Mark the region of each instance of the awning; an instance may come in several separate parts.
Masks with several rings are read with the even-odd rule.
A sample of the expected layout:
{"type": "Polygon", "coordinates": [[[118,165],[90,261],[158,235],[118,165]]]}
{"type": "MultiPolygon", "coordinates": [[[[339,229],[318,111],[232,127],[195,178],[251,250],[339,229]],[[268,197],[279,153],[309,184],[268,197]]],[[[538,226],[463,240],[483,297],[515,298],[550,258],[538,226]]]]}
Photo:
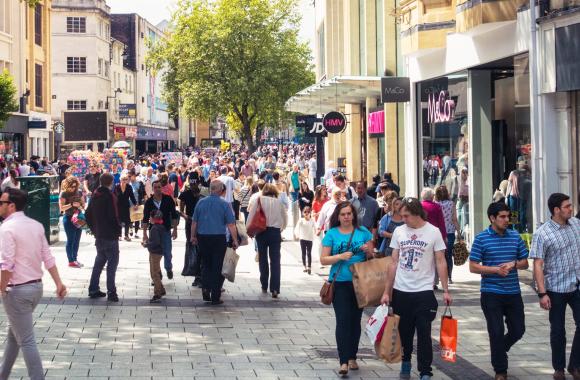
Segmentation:
{"type": "Polygon", "coordinates": [[[287,101],[285,107],[286,111],[308,114],[326,113],[332,111],[336,111],[338,107],[348,104],[364,104],[367,98],[380,98],[381,92],[381,77],[353,76],[338,76],[331,79],[324,80],[301,91],[287,101]]]}

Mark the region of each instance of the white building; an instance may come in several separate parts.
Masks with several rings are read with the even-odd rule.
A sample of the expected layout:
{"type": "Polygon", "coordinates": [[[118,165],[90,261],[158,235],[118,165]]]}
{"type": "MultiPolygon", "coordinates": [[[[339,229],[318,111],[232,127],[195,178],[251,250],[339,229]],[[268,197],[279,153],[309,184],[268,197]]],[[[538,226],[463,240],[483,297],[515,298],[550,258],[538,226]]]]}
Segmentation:
{"type": "Polygon", "coordinates": [[[134,142],[137,135],[136,118],[136,73],[125,66],[124,62],[127,58],[127,52],[128,46],[112,37],[111,42],[111,82],[109,104],[109,118],[113,131],[113,141],[123,141],[134,142]]]}
{"type": "MultiPolygon", "coordinates": [[[[64,113],[68,111],[97,111],[106,112],[105,108],[111,94],[111,62],[110,9],[104,0],[54,0],[53,5],[52,22],[52,115],[54,120],[64,120],[64,113]]],[[[82,123],[65,123],[65,140],[61,146],[66,146],[70,149],[85,148],[97,149],[96,143],[105,144],[109,138],[102,133],[91,141],[80,137],[70,138],[75,130],[74,136],[83,136],[79,128],[83,128],[82,123]]],[[[89,117],[94,114],[85,114],[89,117]]]]}

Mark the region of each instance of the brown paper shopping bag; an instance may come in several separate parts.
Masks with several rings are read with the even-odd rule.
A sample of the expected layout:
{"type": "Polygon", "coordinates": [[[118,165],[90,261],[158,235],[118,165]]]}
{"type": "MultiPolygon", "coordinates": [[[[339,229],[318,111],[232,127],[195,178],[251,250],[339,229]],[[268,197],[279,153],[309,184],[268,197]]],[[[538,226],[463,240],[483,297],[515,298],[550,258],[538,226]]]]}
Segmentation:
{"type": "Polygon", "coordinates": [[[388,267],[392,261],[392,257],[386,257],[382,258],[377,258],[363,262],[354,264],[350,268],[353,274],[353,284],[359,308],[370,306],[379,306],[383,294],[387,280],[387,273],[388,267]]]}
{"type": "Polygon", "coordinates": [[[402,359],[400,335],[399,334],[399,328],[400,316],[391,313],[388,317],[380,343],[375,343],[375,350],[378,357],[388,363],[399,363],[402,359]]]}

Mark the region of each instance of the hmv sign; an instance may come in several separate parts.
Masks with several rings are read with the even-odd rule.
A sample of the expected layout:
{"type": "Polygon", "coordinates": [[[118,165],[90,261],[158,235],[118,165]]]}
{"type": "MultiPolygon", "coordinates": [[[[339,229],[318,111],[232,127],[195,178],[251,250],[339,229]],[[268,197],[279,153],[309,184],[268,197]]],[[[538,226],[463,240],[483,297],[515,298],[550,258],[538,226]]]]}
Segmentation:
{"type": "Polygon", "coordinates": [[[335,111],[326,114],[324,117],[322,122],[324,129],[330,133],[336,134],[343,132],[346,127],[347,122],[346,117],[343,113],[335,111]]]}
{"type": "Polygon", "coordinates": [[[409,78],[405,77],[381,77],[381,99],[382,103],[387,103],[410,102],[410,82],[409,78]]]}

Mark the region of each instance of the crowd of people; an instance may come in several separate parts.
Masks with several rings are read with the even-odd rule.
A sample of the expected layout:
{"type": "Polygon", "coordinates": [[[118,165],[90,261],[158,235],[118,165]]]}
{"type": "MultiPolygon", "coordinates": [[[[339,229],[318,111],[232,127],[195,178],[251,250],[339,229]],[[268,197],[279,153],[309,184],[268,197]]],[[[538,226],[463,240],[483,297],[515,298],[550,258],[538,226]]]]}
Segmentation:
{"type": "MultiPolygon", "coordinates": [[[[130,158],[121,172],[113,174],[102,171],[98,162],[93,162],[84,178],[75,177],[65,160],[60,162],[49,172],[61,176],[60,206],[66,238],[66,252],[70,268],[83,268],[77,257],[83,230],[93,235],[97,252],[88,291],[89,298],[107,297],[110,302],[119,302],[115,281],[119,257],[119,241],[140,243],[148,251],[153,292],[151,303],[161,303],[166,293],[163,283],[163,268],[168,279],[174,278],[172,241],[177,238],[180,219],[185,221],[186,251],[195,261],[195,280],[192,285],[201,287],[203,300],[213,305],[221,305],[224,280],[222,268],[227,249],[236,249],[243,243],[242,235],[259,221],[263,226],[251,241],[256,252],[262,291],[277,299],[282,291],[283,275],[281,265],[282,232],[289,226],[300,246],[304,273],[312,274],[313,252],[318,251],[321,268],[330,266],[329,279],[334,279],[333,309],[336,317],[336,337],[341,376],[358,369],[357,356],[361,332],[362,309],[357,306],[351,265],[376,257],[391,257],[382,302],[391,306],[400,319],[399,329],[402,345],[401,379],[410,379],[414,337],[416,333],[417,367],[421,380],[431,380],[433,353],[430,329],[438,310],[437,291],[440,287],[443,304],[450,305],[455,241],[464,239],[458,210],[446,186],[424,187],[419,197],[403,197],[390,172],[374,178],[370,187],[365,181],[351,182],[330,163],[322,178],[316,178],[317,164],[314,147],[310,145],[288,145],[280,149],[276,146],[263,146],[251,154],[240,147],[224,152],[213,150],[190,150],[179,163],[164,161],[160,155],[148,155],[130,158]],[[99,279],[106,265],[106,292],[101,291],[99,279]]],[[[469,259],[469,271],[481,275],[481,305],[490,340],[491,361],[498,380],[507,380],[508,361],[507,352],[525,334],[525,316],[517,270],[528,268],[528,257],[534,260],[534,271],[541,307],[549,311],[551,349],[555,380],[565,379],[565,368],[577,380],[580,375],[580,220],[573,217],[570,197],[554,193],[547,202],[552,218],[534,233],[531,254],[517,230],[510,227],[510,208],[505,201],[493,202],[488,207],[489,228],[474,236],[469,259]],[[577,327],[569,362],[566,367],[565,315],[567,306],[571,306],[577,327]]],[[[18,177],[23,175],[48,173],[43,164],[36,169],[32,161],[2,164],[6,184],[0,202],[0,217],[5,218],[0,230],[2,277],[0,285],[4,300],[10,289],[28,292],[30,316],[43,290],[37,285],[42,277],[40,264],[44,263],[56,283],[59,297],[65,297],[66,291],[44,239],[35,246],[19,245],[26,236],[14,227],[27,222],[36,233],[39,225],[23,215],[27,193],[18,190],[18,177]],[[34,267],[22,269],[18,262],[35,259],[34,267]]],[[[11,326],[17,332],[32,332],[32,318],[16,322],[17,306],[4,302],[11,326]]],[[[22,350],[32,371],[38,371],[37,350],[22,350]]],[[[0,369],[0,378],[10,370],[12,364],[5,360],[0,369]]],[[[6,349],[12,352],[24,341],[13,342],[9,339],[6,349]]]]}

